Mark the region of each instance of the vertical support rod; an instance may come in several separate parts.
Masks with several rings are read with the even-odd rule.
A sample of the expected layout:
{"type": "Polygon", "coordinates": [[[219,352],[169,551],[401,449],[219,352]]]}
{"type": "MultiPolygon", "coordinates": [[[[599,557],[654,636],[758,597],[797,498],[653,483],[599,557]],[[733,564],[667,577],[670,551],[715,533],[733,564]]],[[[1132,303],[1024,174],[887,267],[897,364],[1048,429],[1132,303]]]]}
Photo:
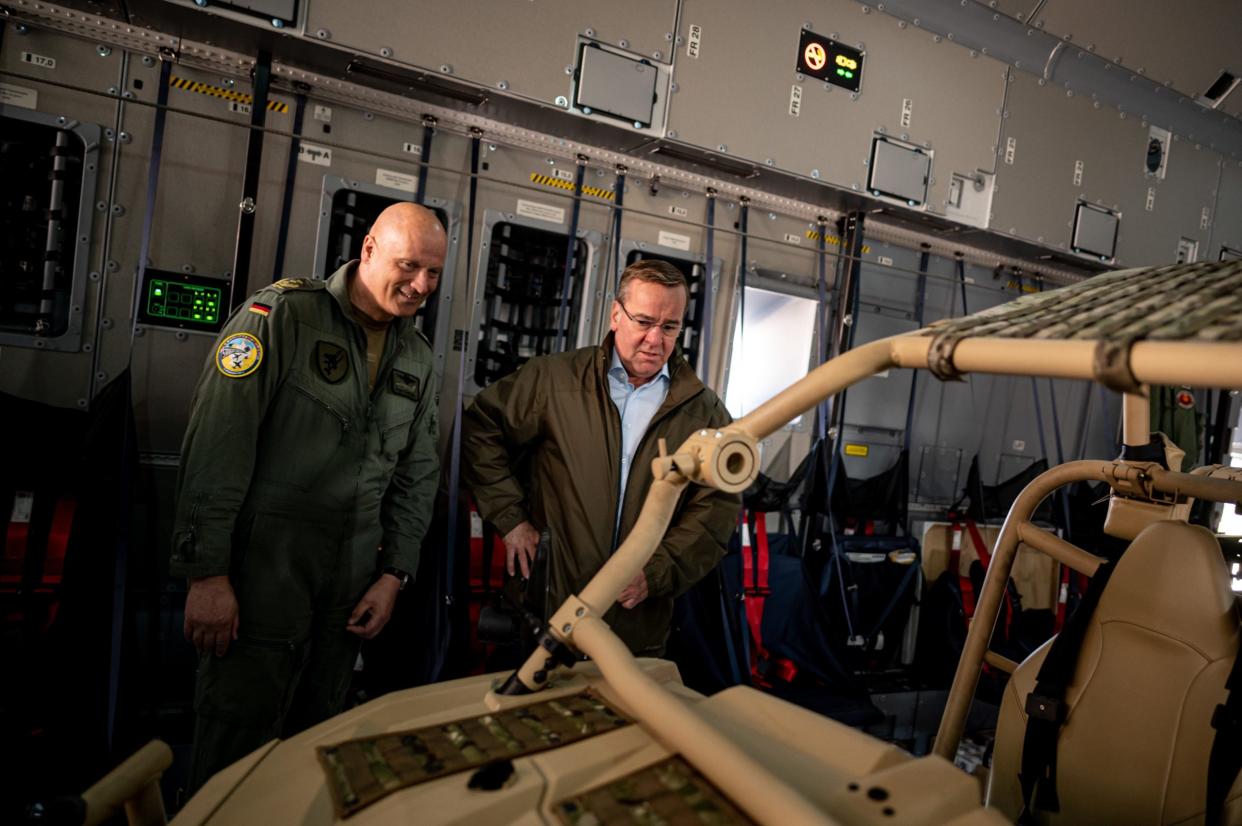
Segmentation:
{"type": "Polygon", "coordinates": [[[301,136],[307,99],[305,93],[297,93],[295,101],[294,120],[287,164],[279,228],[273,270],[273,279],[279,279],[285,277],[283,272],[288,238],[288,233],[295,187],[301,136]]]}
{"type": "Polygon", "coordinates": [[[453,412],[453,425],[449,454],[448,505],[445,562],[445,588],[443,609],[436,614],[436,618],[445,617],[445,627],[436,635],[436,640],[443,643],[445,655],[434,665],[432,682],[440,680],[446,663],[451,631],[451,618],[447,616],[454,602],[455,574],[459,504],[460,470],[464,384],[466,376],[465,367],[469,351],[468,340],[473,327],[473,304],[471,303],[473,275],[482,265],[481,253],[476,260],[475,272],[471,270],[470,260],[474,252],[474,229],[476,213],[480,147],[482,130],[472,127],[466,254],[466,280],[464,294],[467,298],[467,314],[458,367],[453,412]]]}
{"type": "Polygon", "coordinates": [[[239,204],[239,215],[230,288],[229,312],[236,309],[248,294],[250,266],[258,193],[270,79],[271,53],[261,49],[257,55],[254,70],[253,96],[245,165],[243,172],[242,198],[239,204]]]}
{"type": "Polygon", "coordinates": [[[1151,439],[1150,426],[1150,409],[1149,396],[1150,388],[1145,384],[1139,393],[1126,393],[1123,397],[1123,442],[1126,446],[1139,447],[1148,445],[1151,439]]]}

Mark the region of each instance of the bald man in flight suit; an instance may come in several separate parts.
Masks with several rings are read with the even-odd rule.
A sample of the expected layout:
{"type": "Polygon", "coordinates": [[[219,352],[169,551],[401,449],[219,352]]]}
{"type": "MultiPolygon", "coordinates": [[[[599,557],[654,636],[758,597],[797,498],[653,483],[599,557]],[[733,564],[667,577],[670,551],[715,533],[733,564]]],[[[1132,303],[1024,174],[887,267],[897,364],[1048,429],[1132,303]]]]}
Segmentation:
{"type": "Polygon", "coordinates": [[[183,447],[170,574],[189,578],[184,630],[199,652],[195,706],[197,717],[190,789],[274,737],[287,737],[341,711],[361,639],[375,637],[389,620],[398,594],[416,571],[438,480],[436,393],[431,346],[413,326],[413,316],[437,287],[446,254],[445,231],[431,211],[408,202],[386,208],[363,241],[361,258],[344,265],[326,280],[285,279],[256,292],[228,321],[200,378],[183,447]]]}

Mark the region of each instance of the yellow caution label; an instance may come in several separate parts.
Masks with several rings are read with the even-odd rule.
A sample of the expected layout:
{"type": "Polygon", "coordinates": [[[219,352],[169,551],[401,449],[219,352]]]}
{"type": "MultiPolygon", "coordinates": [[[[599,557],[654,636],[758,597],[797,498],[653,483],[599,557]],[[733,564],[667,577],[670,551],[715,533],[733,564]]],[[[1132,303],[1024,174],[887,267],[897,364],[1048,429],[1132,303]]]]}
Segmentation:
{"type": "MultiPolygon", "coordinates": [[[[233,90],[175,76],[170,79],[170,87],[177,89],[198,93],[241,104],[249,105],[253,104],[253,96],[233,90]]],[[[283,114],[288,112],[289,108],[288,104],[273,100],[269,100],[266,109],[270,111],[283,114]]]]}
{"type": "MultiPolygon", "coordinates": [[[[531,182],[539,185],[571,192],[575,189],[574,183],[533,171],[530,176],[531,182]]],[[[610,201],[614,199],[615,194],[612,190],[588,185],[584,185],[581,191],[584,195],[610,201]]]]}
{"type": "MultiPolygon", "coordinates": [[[[824,237],[826,246],[840,246],[841,242],[840,238],[834,235],[828,235],[824,237]]],[[[818,241],[820,237],[820,233],[815,230],[807,230],[805,234],[806,238],[813,241],[818,241]]],[[[862,254],[870,253],[871,249],[869,245],[864,244],[862,248],[862,254]]]]}
{"type": "Polygon", "coordinates": [[[854,444],[846,443],[844,446],[844,453],[849,456],[864,457],[868,456],[869,452],[869,446],[864,444],[854,444]]]}

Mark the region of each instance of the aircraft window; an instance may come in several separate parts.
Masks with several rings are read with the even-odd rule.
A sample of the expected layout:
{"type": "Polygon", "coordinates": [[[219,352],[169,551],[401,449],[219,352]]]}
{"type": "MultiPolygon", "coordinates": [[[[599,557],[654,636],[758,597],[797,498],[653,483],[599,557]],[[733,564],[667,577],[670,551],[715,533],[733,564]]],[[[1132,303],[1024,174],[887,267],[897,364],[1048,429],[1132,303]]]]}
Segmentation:
{"type": "MultiPolygon", "coordinates": [[[[740,417],[750,412],[806,373],[812,353],[817,305],[817,300],[748,286],[745,291],[745,317],[738,319],[733,332],[729,372],[725,396],[726,407],[734,417],[740,417]]],[[[800,417],[791,423],[795,425],[802,421],[800,417]]]]}
{"type": "MultiPolygon", "coordinates": [[[[1236,536],[1242,536],[1242,515],[1234,504],[1228,503],[1223,506],[1222,514],[1217,529],[1217,533],[1236,536]]],[[[1230,457],[1230,467],[1242,467],[1242,443],[1235,442],[1230,457]]],[[[1234,579],[1235,590],[1242,591],[1242,573],[1234,569],[1235,581],[1234,579]]],[[[1242,429],[1235,428],[1234,433],[1241,433],[1242,429]]]]}
{"type": "Polygon", "coordinates": [[[510,373],[531,357],[555,352],[559,332],[566,329],[565,346],[570,349],[575,347],[588,255],[587,243],[579,239],[575,246],[567,319],[563,326],[558,324],[566,254],[566,234],[501,221],[495,225],[491,234],[483,294],[474,377],[475,382],[480,388],[510,373]]]}
{"type": "MultiPolygon", "coordinates": [[[[407,199],[389,197],[342,187],[333,192],[330,218],[327,227],[326,257],[318,265],[318,276],[325,279],[343,264],[360,256],[363,240],[381,211],[389,206],[407,199]]],[[[415,325],[428,338],[434,340],[438,301],[428,300],[415,316],[415,325]]],[[[430,207],[444,227],[448,229],[448,215],[442,208],[430,207]]]]}

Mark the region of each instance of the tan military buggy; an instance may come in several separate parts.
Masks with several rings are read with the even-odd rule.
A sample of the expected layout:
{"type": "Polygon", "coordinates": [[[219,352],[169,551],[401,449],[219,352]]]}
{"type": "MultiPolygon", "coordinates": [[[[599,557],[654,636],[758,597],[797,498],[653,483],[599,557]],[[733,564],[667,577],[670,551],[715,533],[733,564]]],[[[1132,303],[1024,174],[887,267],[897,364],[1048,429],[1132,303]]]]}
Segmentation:
{"type": "MultiPolygon", "coordinates": [[[[1185,522],[1190,499],[1242,502],[1242,471],[1213,467],[1186,474],[1159,461],[1083,460],[1055,466],[1028,484],[1004,521],[931,756],[916,758],[892,745],[745,686],[704,697],[684,688],[672,663],[633,658],[600,618],[657,546],[683,487],[696,483],[741,492],[758,473],[757,441],[849,385],[892,367],[926,369],[947,382],[970,372],[1094,380],[1124,394],[1124,443],[1149,445],[1147,384],[1242,389],[1242,262],[1119,271],[855,349],[831,360],[729,428],[701,430],[681,445],[663,447],[652,468],[655,482],[633,533],[592,581],[553,615],[543,644],[514,675],[486,675],[392,693],[284,741],[274,741],[215,776],[179,813],[177,824],[394,823],[530,824],[668,823],[859,824],[987,824],[1013,822],[1023,805],[1021,762],[1028,716],[1046,714],[1059,726],[1052,777],[1058,812],[1044,807],[1028,814],[1036,823],[1202,823],[1204,817],[1213,712],[1226,696],[1225,681],[1239,648],[1239,615],[1219,546],[1211,533],[1185,522]],[[1033,509],[1056,488],[1079,480],[1105,481],[1112,489],[1107,531],[1132,541],[1091,616],[1063,702],[1050,709],[1035,688],[1048,643],[1019,666],[987,650],[1019,542],[1091,577],[1106,561],[1032,524],[1033,509]],[[1012,673],[1002,705],[990,783],[986,789],[952,763],[983,662],[1012,673]]],[[[88,794],[93,820],[136,793],[133,822],[163,819],[150,802],[150,784],[162,769],[158,757],[125,765],[88,794]]],[[[1222,821],[1242,825],[1242,782],[1229,781],[1222,821]]]]}

